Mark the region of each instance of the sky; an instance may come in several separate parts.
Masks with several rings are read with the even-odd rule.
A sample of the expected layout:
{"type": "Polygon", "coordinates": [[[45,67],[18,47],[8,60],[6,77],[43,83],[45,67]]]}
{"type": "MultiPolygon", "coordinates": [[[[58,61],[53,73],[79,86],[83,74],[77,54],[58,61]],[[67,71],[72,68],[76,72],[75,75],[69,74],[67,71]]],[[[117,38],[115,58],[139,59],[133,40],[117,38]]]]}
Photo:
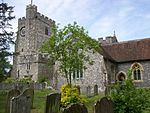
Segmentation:
{"type": "MultiPolygon", "coordinates": [[[[114,30],[118,40],[119,41],[123,41],[139,39],[145,38],[149,38],[150,36],[150,0],[33,0],[33,4],[34,4],[39,7],[38,8],[38,12],[39,12],[50,18],[54,20],[62,26],[66,25],[75,21],[81,26],[82,26],[88,31],[90,36],[93,38],[99,38],[109,36],[114,36],[114,30]]],[[[16,18],[12,23],[14,30],[17,30],[17,24],[18,18],[25,16],[26,6],[27,5],[31,3],[31,0],[2,0],[12,6],[16,6],[14,8],[14,13],[13,13],[16,17],[16,18]]]]}

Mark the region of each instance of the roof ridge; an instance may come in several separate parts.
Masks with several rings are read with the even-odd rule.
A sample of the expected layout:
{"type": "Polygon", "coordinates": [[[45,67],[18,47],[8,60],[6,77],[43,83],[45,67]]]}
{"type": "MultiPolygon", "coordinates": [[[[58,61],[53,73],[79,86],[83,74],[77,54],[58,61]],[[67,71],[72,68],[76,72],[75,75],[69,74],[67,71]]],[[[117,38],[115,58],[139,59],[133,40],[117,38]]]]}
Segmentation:
{"type": "Polygon", "coordinates": [[[142,39],[138,39],[132,40],[124,41],[113,43],[109,44],[111,43],[103,44],[101,45],[103,46],[113,45],[120,44],[129,43],[133,42],[137,42],[145,40],[150,40],[150,38],[146,38],[142,39]]]}

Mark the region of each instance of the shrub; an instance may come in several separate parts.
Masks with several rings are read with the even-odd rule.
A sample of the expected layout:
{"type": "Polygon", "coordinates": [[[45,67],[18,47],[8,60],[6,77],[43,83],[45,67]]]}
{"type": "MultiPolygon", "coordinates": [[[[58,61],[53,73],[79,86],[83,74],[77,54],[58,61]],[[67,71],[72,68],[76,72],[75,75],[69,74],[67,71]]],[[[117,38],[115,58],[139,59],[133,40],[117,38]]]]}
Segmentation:
{"type": "Polygon", "coordinates": [[[35,82],[30,78],[32,77],[26,77],[19,79],[15,79],[11,77],[9,77],[3,82],[6,83],[28,83],[35,82]]]}
{"type": "Polygon", "coordinates": [[[64,84],[61,88],[61,106],[63,107],[67,107],[69,104],[74,103],[84,103],[86,101],[83,96],[79,95],[78,89],[76,88],[72,85],[64,84]]]}
{"type": "Polygon", "coordinates": [[[48,81],[48,77],[44,76],[40,75],[42,76],[39,75],[38,80],[39,83],[44,83],[42,82],[48,81]]]}
{"type": "Polygon", "coordinates": [[[136,88],[133,82],[133,80],[131,80],[131,71],[129,71],[128,74],[128,79],[122,82],[117,82],[112,88],[111,95],[110,97],[114,103],[114,112],[117,113],[141,113],[147,108],[149,103],[150,103],[149,100],[150,95],[149,94],[145,89],[140,88],[136,88]]]}
{"type": "Polygon", "coordinates": [[[10,77],[9,77],[3,82],[6,83],[14,83],[16,80],[14,78],[10,77]]]}
{"type": "Polygon", "coordinates": [[[17,80],[16,82],[21,83],[29,83],[33,82],[32,78],[29,76],[22,78],[17,80]]]}

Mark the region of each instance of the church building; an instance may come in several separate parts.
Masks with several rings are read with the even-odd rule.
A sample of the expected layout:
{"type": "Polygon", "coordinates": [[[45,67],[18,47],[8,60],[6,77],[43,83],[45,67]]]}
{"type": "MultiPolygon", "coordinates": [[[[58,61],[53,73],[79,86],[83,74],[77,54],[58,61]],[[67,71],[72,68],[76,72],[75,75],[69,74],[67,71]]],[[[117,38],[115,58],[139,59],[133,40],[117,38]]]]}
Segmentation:
{"type": "MultiPolygon", "coordinates": [[[[102,46],[102,50],[101,54],[89,52],[90,56],[94,62],[93,66],[87,64],[87,69],[82,71],[83,73],[78,74],[72,78],[73,83],[80,88],[82,93],[89,93],[94,92],[95,88],[100,92],[105,90],[105,85],[113,83],[118,80],[121,81],[127,78],[127,71],[132,68],[132,77],[137,86],[144,87],[149,87],[150,85],[150,38],[123,42],[118,42],[118,41],[115,35],[114,36],[110,36],[105,39],[101,38],[98,39],[102,46]]],[[[31,4],[26,7],[26,16],[19,19],[18,22],[18,32],[16,41],[15,52],[16,54],[13,59],[13,64],[12,77],[19,79],[29,77],[36,82],[43,77],[48,78],[52,86],[57,89],[66,82],[64,77],[60,74],[57,68],[57,63],[53,67],[46,65],[48,55],[39,52],[39,48],[40,48],[43,42],[50,38],[52,26],[55,24],[55,21],[41,14],[37,10],[37,6],[31,4]]]]}
{"type": "Polygon", "coordinates": [[[132,78],[137,86],[142,87],[149,87],[150,85],[150,38],[141,39],[122,42],[118,42],[113,40],[113,37],[106,37],[106,41],[101,38],[99,40],[102,44],[103,51],[108,54],[106,54],[104,55],[106,67],[107,67],[108,77],[110,79],[108,79],[110,83],[113,81],[119,80],[120,82],[121,78],[127,79],[127,73],[130,68],[132,71],[132,78]]]}

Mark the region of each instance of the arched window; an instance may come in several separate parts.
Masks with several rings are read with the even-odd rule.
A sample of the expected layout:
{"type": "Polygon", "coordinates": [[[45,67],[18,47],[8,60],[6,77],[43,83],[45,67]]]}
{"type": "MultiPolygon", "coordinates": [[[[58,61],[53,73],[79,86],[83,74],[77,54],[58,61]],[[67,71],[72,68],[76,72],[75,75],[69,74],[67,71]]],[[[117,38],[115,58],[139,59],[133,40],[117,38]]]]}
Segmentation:
{"type": "Polygon", "coordinates": [[[134,63],[131,67],[132,71],[132,75],[134,80],[137,81],[142,80],[142,75],[143,69],[142,65],[138,63],[134,63]]]}
{"type": "Polygon", "coordinates": [[[117,75],[117,78],[115,78],[119,81],[124,81],[126,78],[126,73],[121,71],[121,73],[120,71],[117,75]]]}

